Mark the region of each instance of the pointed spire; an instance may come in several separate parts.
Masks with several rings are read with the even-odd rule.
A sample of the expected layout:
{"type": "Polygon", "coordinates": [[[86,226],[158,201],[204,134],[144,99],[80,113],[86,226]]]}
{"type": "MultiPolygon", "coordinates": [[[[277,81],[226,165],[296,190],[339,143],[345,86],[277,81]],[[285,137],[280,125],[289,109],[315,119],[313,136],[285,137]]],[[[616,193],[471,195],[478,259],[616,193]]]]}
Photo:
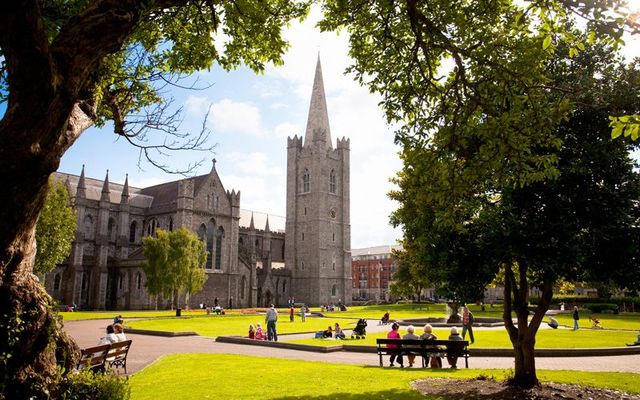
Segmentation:
{"type": "Polygon", "coordinates": [[[110,201],[110,195],[109,197],[110,192],[109,185],[109,178],[108,174],[109,172],[107,169],[103,186],[101,198],[101,201],[110,201]]]}
{"type": "Polygon", "coordinates": [[[254,230],[255,229],[254,220],[253,212],[252,211],[250,223],[250,227],[248,227],[252,230],[254,230]]]}
{"type": "Polygon", "coordinates": [[[129,193],[128,174],[126,174],[126,176],[123,190],[121,196],[121,203],[123,204],[128,203],[129,193]]]}
{"type": "Polygon", "coordinates": [[[269,217],[267,214],[265,228],[265,232],[270,232],[269,221],[269,217]]]}
{"type": "Polygon", "coordinates": [[[307,124],[304,143],[305,146],[309,146],[313,143],[320,142],[327,148],[332,148],[331,138],[326,100],[324,89],[320,58],[319,53],[317,62],[310,104],[307,124]]]}
{"type": "Polygon", "coordinates": [[[78,183],[76,193],[76,197],[81,198],[86,198],[85,176],[85,166],[83,163],[82,170],[78,183]]]}
{"type": "Polygon", "coordinates": [[[212,170],[213,172],[216,168],[216,160],[214,157],[212,160],[212,170]]]}

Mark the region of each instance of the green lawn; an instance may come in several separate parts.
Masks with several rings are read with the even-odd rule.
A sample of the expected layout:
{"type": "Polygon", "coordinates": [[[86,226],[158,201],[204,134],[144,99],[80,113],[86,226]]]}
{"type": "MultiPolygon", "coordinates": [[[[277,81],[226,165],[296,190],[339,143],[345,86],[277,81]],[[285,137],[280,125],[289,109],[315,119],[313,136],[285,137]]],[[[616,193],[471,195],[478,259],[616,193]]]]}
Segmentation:
{"type": "MultiPolygon", "coordinates": [[[[582,329],[577,331],[566,329],[540,330],[537,335],[536,348],[584,348],[607,347],[624,347],[626,343],[633,343],[636,339],[636,333],[631,331],[614,332],[603,330],[582,329]]],[[[512,347],[505,329],[491,330],[479,330],[474,330],[475,344],[471,347],[494,348],[510,348],[512,347]]],[[[386,337],[386,332],[368,334],[366,339],[341,341],[317,339],[292,340],[293,343],[307,344],[319,346],[327,346],[339,343],[354,345],[376,345],[376,338],[386,337]]],[[[449,335],[449,330],[437,328],[433,331],[438,338],[447,339],[449,335]]],[[[404,326],[401,330],[401,334],[405,333],[404,326]]]]}
{"type": "MultiPolygon", "coordinates": [[[[122,315],[123,319],[132,318],[142,318],[165,317],[175,316],[176,310],[160,310],[156,311],[152,310],[129,310],[127,311],[88,311],[66,312],[59,312],[58,314],[62,317],[64,321],[69,321],[95,319],[112,319],[117,315],[122,315]]],[[[206,315],[205,310],[182,310],[182,315],[206,315]]]]}
{"type": "MultiPolygon", "coordinates": [[[[238,335],[247,336],[249,324],[261,323],[266,334],[266,326],[263,314],[249,315],[236,314],[221,316],[213,315],[205,317],[181,318],[158,318],[146,320],[126,321],[126,327],[141,329],[176,332],[192,331],[202,336],[214,337],[228,335],[238,335]]],[[[280,319],[277,324],[277,333],[284,333],[309,332],[323,330],[337,322],[345,329],[352,329],[357,321],[353,319],[325,318],[317,318],[307,317],[306,322],[302,323],[298,315],[293,323],[289,321],[288,315],[280,314],[280,319]]]]}
{"type": "MultiPolygon", "coordinates": [[[[408,400],[426,398],[410,388],[411,381],[428,377],[472,378],[481,375],[502,379],[510,373],[504,370],[458,369],[429,370],[413,369],[398,369],[299,361],[234,355],[196,354],[168,355],[129,378],[133,400],[222,399],[292,399],[310,398],[320,400],[348,399],[353,400],[386,399],[408,400]]],[[[640,393],[640,374],[626,373],[602,373],[567,371],[538,371],[540,380],[604,387],[632,393],[640,393]]]]}

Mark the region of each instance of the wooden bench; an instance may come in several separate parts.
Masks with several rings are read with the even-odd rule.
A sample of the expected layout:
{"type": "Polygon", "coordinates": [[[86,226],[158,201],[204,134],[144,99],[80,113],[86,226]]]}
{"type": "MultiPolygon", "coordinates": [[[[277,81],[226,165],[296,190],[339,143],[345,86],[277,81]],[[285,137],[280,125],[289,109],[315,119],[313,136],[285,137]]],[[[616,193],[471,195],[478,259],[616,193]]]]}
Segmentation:
{"type": "Polygon", "coordinates": [[[81,356],[80,360],[76,366],[76,369],[83,369],[87,368],[93,371],[104,371],[106,362],[107,355],[109,351],[111,344],[104,344],[106,345],[101,345],[84,349],[81,349],[81,356]]]}
{"type": "Polygon", "coordinates": [[[106,366],[113,368],[123,368],[126,375],[127,371],[126,366],[128,352],[131,346],[132,340],[125,341],[91,347],[85,349],[81,349],[81,358],[76,367],[76,369],[82,369],[87,368],[97,372],[103,372],[106,366]]]}
{"type": "Polygon", "coordinates": [[[465,367],[469,369],[468,362],[469,352],[468,348],[469,342],[465,341],[437,340],[386,339],[387,338],[380,338],[376,340],[377,346],[377,352],[379,356],[380,366],[383,366],[383,355],[390,355],[394,354],[407,355],[411,354],[422,356],[422,367],[425,368],[429,363],[430,357],[463,357],[465,360],[465,367]],[[391,344],[397,346],[391,349],[386,346],[391,344]]]}

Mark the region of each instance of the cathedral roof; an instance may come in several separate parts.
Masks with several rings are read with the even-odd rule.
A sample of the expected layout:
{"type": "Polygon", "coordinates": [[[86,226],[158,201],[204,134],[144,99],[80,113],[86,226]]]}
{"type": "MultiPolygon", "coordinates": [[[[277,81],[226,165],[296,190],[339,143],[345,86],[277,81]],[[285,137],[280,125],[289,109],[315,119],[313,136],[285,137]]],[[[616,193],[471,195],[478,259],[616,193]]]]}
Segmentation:
{"type": "MultiPolygon", "coordinates": [[[[84,185],[86,193],[86,198],[90,200],[100,200],[102,195],[105,181],[88,177],[84,177],[84,185]]],[[[128,189],[129,193],[129,203],[133,206],[146,208],[151,205],[153,198],[142,193],[140,188],[133,187],[129,185],[128,189]]],[[[75,197],[80,176],[66,173],[56,172],[54,176],[56,180],[64,182],[68,180],[70,184],[70,195],[75,197]]],[[[110,182],[108,195],[111,203],[120,203],[122,191],[124,190],[124,185],[110,182]]]]}

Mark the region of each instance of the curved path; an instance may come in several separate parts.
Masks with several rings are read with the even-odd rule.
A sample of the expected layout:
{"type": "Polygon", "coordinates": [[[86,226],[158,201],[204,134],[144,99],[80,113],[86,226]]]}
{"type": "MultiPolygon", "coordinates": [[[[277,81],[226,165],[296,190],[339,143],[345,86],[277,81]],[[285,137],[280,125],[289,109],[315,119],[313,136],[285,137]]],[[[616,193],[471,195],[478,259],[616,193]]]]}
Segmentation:
{"type": "MultiPolygon", "coordinates": [[[[200,353],[237,354],[323,362],[378,366],[378,356],[370,353],[335,352],[331,353],[318,353],[258,346],[249,346],[216,342],[211,338],[197,336],[167,337],[127,334],[127,338],[132,339],[133,343],[128,358],[128,373],[134,373],[142,369],[165,354],[200,353]]],[[[552,369],[594,371],[630,372],[640,373],[640,355],[600,357],[548,358],[536,358],[536,366],[540,369],[552,369]]],[[[81,348],[95,346],[99,338],[104,335],[106,325],[110,323],[110,320],[65,321],[65,329],[76,341],[81,348]]],[[[470,357],[469,362],[471,368],[513,368],[513,358],[500,358],[470,357]]]]}

